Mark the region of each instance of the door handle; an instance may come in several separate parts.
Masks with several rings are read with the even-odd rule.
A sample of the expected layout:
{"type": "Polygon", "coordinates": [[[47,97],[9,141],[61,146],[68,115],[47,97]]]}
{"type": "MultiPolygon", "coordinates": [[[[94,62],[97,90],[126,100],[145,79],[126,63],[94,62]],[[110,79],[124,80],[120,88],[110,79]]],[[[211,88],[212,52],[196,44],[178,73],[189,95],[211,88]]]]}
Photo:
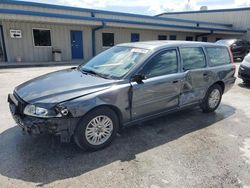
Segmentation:
{"type": "Polygon", "coordinates": [[[208,73],[204,73],[203,76],[206,77],[208,76],[208,73]]]}
{"type": "Polygon", "coordinates": [[[178,83],[180,81],[177,80],[175,80],[171,83],[178,83]]]}

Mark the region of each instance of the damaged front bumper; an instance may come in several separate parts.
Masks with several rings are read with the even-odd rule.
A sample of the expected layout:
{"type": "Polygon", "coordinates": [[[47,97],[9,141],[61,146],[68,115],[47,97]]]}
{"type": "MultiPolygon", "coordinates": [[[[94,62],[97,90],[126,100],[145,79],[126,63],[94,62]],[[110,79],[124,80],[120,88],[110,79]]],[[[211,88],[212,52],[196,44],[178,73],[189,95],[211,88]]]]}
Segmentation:
{"type": "Polygon", "coordinates": [[[70,139],[73,134],[77,124],[80,118],[67,117],[53,118],[40,118],[36,117],[28,116],[22,113],[18,108],[19,104],[15,104],[15,102],[9,101],[9,105],[12,116],[15,121],[22,129],[24,131],[30,134],[48,134],[59,135],[61,140],[61,142],[70,142],[70,139]]]}

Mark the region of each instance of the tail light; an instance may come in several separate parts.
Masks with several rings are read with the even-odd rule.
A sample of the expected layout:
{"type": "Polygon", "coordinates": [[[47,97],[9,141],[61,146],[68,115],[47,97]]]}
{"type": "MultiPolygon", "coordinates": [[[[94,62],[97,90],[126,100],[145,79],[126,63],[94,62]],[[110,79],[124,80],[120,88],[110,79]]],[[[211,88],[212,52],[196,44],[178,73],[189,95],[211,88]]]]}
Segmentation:
{"type": "Polygon", "coordinates": [[[233,56],[231,48],[228,48],[229,53],[230,55],[231,63],[232,63],[234,68],[234,72],[236,72],[236,65],[235,65],[233,56]]]}

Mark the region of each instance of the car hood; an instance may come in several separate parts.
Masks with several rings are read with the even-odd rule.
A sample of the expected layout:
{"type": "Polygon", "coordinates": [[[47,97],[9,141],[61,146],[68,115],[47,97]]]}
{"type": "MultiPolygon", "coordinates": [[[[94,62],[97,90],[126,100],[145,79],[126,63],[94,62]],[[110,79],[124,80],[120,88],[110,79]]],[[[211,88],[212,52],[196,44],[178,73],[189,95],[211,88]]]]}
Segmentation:
{"type": "Polygon", "coordinates": [[[50,73],[36,78],[26,82],[20,85],[15,88],[15,93],[26,102],[34,104],[39,103],[58,103],[78,97],[110,88],[111,86],[115,84],[115,80],[106,79],[89,74],[84,74],[77,69],[71,68],[73,69],[67,69],[50,73]]]}

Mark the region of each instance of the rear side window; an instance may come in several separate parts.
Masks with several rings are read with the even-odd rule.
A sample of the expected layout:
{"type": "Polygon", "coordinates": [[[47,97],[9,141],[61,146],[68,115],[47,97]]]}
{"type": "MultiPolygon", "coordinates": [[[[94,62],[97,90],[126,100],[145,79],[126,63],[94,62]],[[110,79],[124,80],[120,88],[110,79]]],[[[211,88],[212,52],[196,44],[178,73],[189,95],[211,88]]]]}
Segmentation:
{"type": "Polygon", "coordinates": [[[211,66],[216,66],[225,64],[229,64],[231,63],[230,56],[230,55],[227,49],[223,47],[207,47],[206,50],[210,63],[211,66]]]}
{"type": "Polygon", "coordinates": [[[183,64],[183,70],[189,70],[193,69],[202,68],[206,66],[206,61],[204,53],[202,48],[198,47],[187,47],[183,48],[180,48],[180,53],[182,58],[183,64]]]}

